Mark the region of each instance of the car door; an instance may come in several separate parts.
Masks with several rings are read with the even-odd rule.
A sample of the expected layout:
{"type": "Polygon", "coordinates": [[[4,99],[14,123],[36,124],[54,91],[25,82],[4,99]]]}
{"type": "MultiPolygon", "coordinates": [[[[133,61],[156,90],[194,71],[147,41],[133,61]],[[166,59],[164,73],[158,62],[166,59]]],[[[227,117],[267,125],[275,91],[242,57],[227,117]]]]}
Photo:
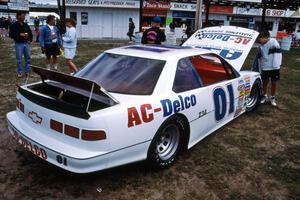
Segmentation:
{"type": "MultiPolygon", "coordinates": [[[[199,78],[201,86],[191,91],[196,95],[197,103],[193,114],[194,118],[190,122],[191,133],[190,136],[190,144],[191,146],[196,143],[221,126],[227,123],[236,116],[241,113],[245,105],[245,101],[241,78],[240,78],[238,73],[223,59],[219,56],[214,54],[203,54],[186,58],[190,64],[191,69],[193,69],[194,76],[199,78]],[[244,97],[242,99],[238,96],[244,97]]],[[[180,85],[175,81],[173,86],[180,85]]],[[[176,88],[172,87],[176,93],[176,88]]],[[[187,90],[188,86],[187,88],[180,89],[187,90]]]]}
{"type": "Polygon", "coordinates": [[[237,109],[243,111],[245,104],[245,94],[243,84],[243,79],[239,75],[224,59],[217,55],[213,54],[203,54],[197,56],[191,57],[191,61],[202,81],[204,87],[209,94],[208,98],[213,107],[212,114],[213,114],[212,118],[212,123],[210,123],[210,130],[213,130],[223,125],[238,115],[237,109]]]}
{"type": "Polygon", "coordinates": [[[187,57],[179,60],[177,66],[176,73],[173,85],[173,91],[178,95],[180,100],[185,104],[185,109],[181,111],[188,119],[190,123],[190,139],[189,146],[191,146],[201,139],[208,131],[212,127],[213,123],[213,117],[212,115],[213,107],[210,99],[212,90],[211,87],[202,87],[204,86],[200,77],[198,73],[191,62],[191,58],[187,57]],[[189,97],[194,97],[194,101],[189,101],[189,97]]]}

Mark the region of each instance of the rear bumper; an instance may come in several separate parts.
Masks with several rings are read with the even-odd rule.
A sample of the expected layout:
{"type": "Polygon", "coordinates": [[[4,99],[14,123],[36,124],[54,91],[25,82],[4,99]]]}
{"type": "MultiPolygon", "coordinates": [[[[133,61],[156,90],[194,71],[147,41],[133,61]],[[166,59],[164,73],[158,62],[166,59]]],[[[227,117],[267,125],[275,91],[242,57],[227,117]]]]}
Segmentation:
{"type": "MultiPolygon", "coordinates": [[[[43,144],[39,141],[31,139],[29,134],[28,127],[24,126],[25,123],[19,122],[21,121],[16,114],[15,110],[14,112],[7,113],[7,117],[8,127],[9,131],[17,142],[24,147],[24,148],[40,158],[57,166],[69,171],[76,173],[87,173],[100,170],[107,168],[109,161],[110,154],[106,154],[84,158],[78,158],[71,156],[66,155],[64,152],[59,152],[47,147],[47,144],[43,144]]],[[[36,130],[31,129],[30,131],[36,132],[36,130]]]]}
{"type": "Polygon", "coordinates": [[[17,116],[16,110],[7,114],[8,130],[20,145],[21,144],[24,148],[42,159],[68,171],[76,173],[88,173],[105,169],[122,165],[146,159],[147,153],[151,140],[144,141],[130,146],[108,152],[94,152],[84,151],[74,146],[64,146],[58,141],[53,141],[53,139],[44,137],[45,134],[41,134],[38,130],[33,128],[17,116]]]}

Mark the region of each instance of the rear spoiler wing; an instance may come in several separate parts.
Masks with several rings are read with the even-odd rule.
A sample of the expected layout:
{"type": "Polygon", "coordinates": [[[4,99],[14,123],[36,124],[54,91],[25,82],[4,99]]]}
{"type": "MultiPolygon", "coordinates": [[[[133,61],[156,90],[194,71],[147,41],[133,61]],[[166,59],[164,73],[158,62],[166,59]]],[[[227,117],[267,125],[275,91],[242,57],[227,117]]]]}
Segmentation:
{"type": "Polygon", "coordinates": [[[35,66],[31,65],[32,69],[32,71],[39,75],[41,77],[43,84],[47,80],[55,81],[57,87],[61,87],[61,89],[63,89],[73,91],[81,94],[85,96],[89,97],[88,105],[87,106],[86,111],[88,112],[89,105],[92,98],[96,100],[111,106],[115,105],[119,103],[114,97],[110,95],[107,91],[94,81],[62,73],[54,71],[49,70],[35,66]]]}

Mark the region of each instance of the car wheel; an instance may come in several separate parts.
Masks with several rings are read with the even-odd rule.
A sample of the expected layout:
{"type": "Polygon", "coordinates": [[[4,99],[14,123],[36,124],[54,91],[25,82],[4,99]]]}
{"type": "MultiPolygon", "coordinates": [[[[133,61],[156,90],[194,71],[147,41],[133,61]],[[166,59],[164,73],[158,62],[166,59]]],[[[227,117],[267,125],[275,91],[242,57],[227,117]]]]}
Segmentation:
{"type": "Polygon", "coordinates": [[[164,122],[157,132],[154,138],[151,143],[150,147],[148,151],[148,161],[152,167],[157,168],[165,168],[171,165],[175,160],[182,146],[183,139],[185,126],[183,121],[181,118],[174,116],[164,122]]]}
{"type": "Polygon", "coordinates": [[[253,85],[253,86],[247,99],[246,104],[246,111],[249,112],[250,112],[256,109],[260,103],[261,93],[261,89],[260,85],[258,81],[256,81],[253,85]]]}

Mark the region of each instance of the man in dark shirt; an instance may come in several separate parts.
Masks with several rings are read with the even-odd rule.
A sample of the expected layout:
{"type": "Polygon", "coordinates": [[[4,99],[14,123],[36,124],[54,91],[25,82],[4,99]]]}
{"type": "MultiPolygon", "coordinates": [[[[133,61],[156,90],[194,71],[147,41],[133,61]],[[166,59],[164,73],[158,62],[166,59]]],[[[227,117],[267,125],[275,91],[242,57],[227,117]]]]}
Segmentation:
{"type": "Polygon", "coordinates": [[[157,16],[153,18],[152,26],[151,28],[146,30],[143,34],[142,40],[142,44],[160,44],[166,40],[166,38],[165,34],[160,28],[161,18],[158,16],[157,16]]]}
{"type": "Polygon", "coordinates": [[[129,22],[128,33],[127,34],[130,40],[130,44],[132,41],[132,37],[134,37],[135,39],[134,33],[135,25],[132,18],[129,18],[129,22]]]}
{"type": "Polygon", "coordinates": [[[17,68],[18,77],[22,77],[23,73],[22,59],[22,55],[24,55],[25,61],[25,75],[28,76],[30,72],[30,42],[32,42],[32,38],[33,38],[31,30],[29,26],[24,22],[25,18],[25,13],[21,12],[17,12],[16,19],[17,17],[17,21],[11,25],[9,35],[14,41],[15,43],[16,56],[17,68]]]}

